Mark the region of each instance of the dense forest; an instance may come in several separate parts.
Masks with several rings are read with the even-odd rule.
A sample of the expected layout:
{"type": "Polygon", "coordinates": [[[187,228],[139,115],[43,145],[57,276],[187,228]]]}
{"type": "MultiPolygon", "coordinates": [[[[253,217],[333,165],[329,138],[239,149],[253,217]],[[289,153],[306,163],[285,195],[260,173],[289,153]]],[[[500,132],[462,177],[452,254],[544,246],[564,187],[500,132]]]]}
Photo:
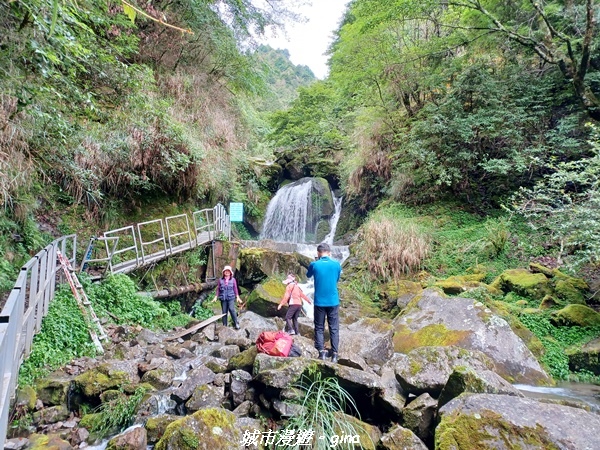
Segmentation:
{"type": "MultiPolygon", "coordinates": [[[[482,270],[488,282],[503,270],[537,261],[586,278],[591,287],[590,305],[596,302],[598,252],[600,248],[598,178],[599,171],[600,63],[597,3],[591,0],[538,2],[373,0],[351,0],[328,51],[330,74],[325,80],[316,80],[309,68],[291,64],[287,50],[275,50],[257,43],[257,35],[296,18],[291,3],[223,0],[128,2],[123,1],[21,0],[0,4],[0,202],[0,290],[9,291],[21,264],[54,236],[76,231],[87,235],[124,223],[231,200],[244,202],[249,223],[260,224],[266,205],[285,177],[323,176],[344,195],[345,215],[340,221],[337,240],[351,244],[368,273],[352,291],[379,301],[385,297],[381,283],[424,272],[436,278],[482,270]]],[[[247,237],[259,227],[237,227],[238,236],[247,237]]]]}

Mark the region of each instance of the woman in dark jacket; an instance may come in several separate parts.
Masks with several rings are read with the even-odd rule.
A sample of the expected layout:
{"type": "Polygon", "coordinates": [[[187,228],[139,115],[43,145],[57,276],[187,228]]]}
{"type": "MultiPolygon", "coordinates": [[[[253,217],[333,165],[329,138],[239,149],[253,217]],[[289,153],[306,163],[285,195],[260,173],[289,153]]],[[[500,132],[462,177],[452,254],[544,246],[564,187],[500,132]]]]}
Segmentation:
{"type": "Polygon", "coordinates": [[[222,271],[222,278],[219,279],[216,292],[215,302],[218,298],[221,302],[223,317],[223,325],[227,327],[228,313],[231,315],[235,329],[240,329],[235,308],[235,301],[241,304],[237,282],[233,276],[233,272],[231,266],[226,265],[222,271]]]}

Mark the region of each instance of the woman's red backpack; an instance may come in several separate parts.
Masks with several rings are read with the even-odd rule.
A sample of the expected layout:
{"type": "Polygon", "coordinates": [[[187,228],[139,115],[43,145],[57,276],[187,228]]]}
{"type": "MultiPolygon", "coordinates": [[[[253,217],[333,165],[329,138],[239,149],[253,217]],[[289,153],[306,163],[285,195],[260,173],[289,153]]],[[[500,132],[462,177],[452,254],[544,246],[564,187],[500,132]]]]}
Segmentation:
{"type": "Polygon", "coordinates": [[[269,355],[286,357],[289,355],[293,342],[293,338],[288,334],[282,331],[263,331],[258,337],[256,341],[256,348],[259,353],[264,353],[269,355]]]}

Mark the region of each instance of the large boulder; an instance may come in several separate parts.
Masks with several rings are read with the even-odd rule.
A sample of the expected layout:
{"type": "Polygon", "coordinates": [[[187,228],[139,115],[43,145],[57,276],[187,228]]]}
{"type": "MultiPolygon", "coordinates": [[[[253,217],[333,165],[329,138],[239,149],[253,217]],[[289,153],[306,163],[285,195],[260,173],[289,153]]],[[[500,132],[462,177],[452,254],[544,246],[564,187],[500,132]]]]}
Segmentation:
{"type": "Polygon", "coordinates": [[[166,429],[163,436],[155,446],[155,450],[172,450],[193,449],[204,450],[227,449],[244,449],[242,434],[236,424],[236,417],[232,412],[219,408],[211,408],[198,411],[191,415],[186,416],[169,424],[166,429]]]}
{"type": "Polygon", "coordinates": [[[476,370],[490,370],[494,368],[493,362],[486,355],[479,351],[450,346],[451,347],[423,347],[412,350],[408,355],[398,355],[395,359],[395,369],[396,377],[405,392],[417,395],[428,393],[437,398],[456,367],[470,367],[476,370]]]}
{"type": "Polygon", "coordinates": [[[396,352],[407,353],[414,349],[426,346],[458,346],[466,349],[482,351],[494,361],[496,372],[508,381],[532,384],[552,383],[550,379],[521,338],[515,334],[505,320],[495,315],[481,303],[471,299],[456,297],[445,297],[433,289],[426,289],[421,296],[414,299],[404,311],[393,320],[396,332],[394,336],[394,348],[396,352]]]}
{"type": "Polygon", "coordinates": [[[410,430],[398,425],[396,425],[380,438],[380,447],[385,450],[427,450],[427,448],[423,442],[410,430]]]}
{"type": "Polygon", "coordinates": [[[300,280],[305,279],[306,269],[306,258],[296,253],[286,253],[267,248],[250,247],[241,249],[238,257],[239,259],[240,269],[236,274],[236,278],[241,285],[251,285],[262,282],[271,277],[281,276],[290,272],[296,273],[300,280]]]}
{"type": "Polygon", "coordinates": [[[565,307],[553,313],[552,312],[551,321],[558,326],[577,326],[584,327],[588,326],[591,327],[600,325],[600,313],[587,306],[579,304],[570,304],[565,307]]]}
{"type": "Polygon", "coordinates": [[[106,447],[106,450],[146,450],[147,446],[147,433],[146,429],[138,425],[137,427],[129,429],[115,437],[110,439],[106,447]]]}
{"type": "Polygon", "coordinates": [[[523,394],[509,383],[494,372],[489,370],[480,370],[476,371],[469,367],[459,366],[454,369],[440,395],[438,406],[441,407],[453,399],[463,393],[484,393],[510,395],[514,396],[523,397],[523,394]]]}
{"type": "Polygon", "coordinates": [[[570,370],[577,371],[585,370],[593,373],[596,375],[600,375],[600,337],[587,343],[580,348],[572,348],[567,350],[566,353],[568,357],[570,370]]]}
{"type": "Polygon", "coordinates": [[[95,368],[83,373],[74,379],[75,384],[87,397],[96,396],[109,389],[122,388],[127,392],[133,392],[139,383],[140,379],[138,373],[138,361],[129,361],[109,360],[104,362],[95,368]]]}
{"type": "Polygon", "coordinates": [[[413,432],[424,442],[428,444],[432,442],[433,434],[433,424],[435,415],[437,408],[437,401],[425,392],[415,399],[403,409],[403,418],[402,425],[413,432]]]}
{"type": "Polygon", "coordinates": [[[248,298],[247,303],[248,310],[264,317],[272,317],[276,316],[285,317],[286,309],[276,310],[285,292],[285,286],[280,280],[274,279],[269,279],[269,280],[259,285],[253,290],[248,298]]]}
{"type": "Polygon", "coordinates": [[[547,295],[552,294],[552,286],[547,276],[542,273],[533,273],[526,269],[511,269],[505,271],[496,278],[490,286],[493,288],[501,290],[504,292],[514,292],[522,296],[541,300],[547,295]]]}
{"type": "Polygon", "coordinates": [[[583,279],[569,276],[555,268],[553,269],[548,268],[536,263],[530,263],[530,270],[533,272],[537,272],[545,274],[551,281],[555,296],[564,303],[569,303],[585,304],[586,295],[589,291],[589,286],[583,279]]]}
{"type": "MultiPolygon", "coordinates": [[[[275,331],[280,329],[276,320],[264,317],[252,311],[247,311],[239,315],[239,321],[240,325],[251,342],[254,343],[262,331],[275,331]]],[[[231,328],[224,328],[225,331],[219,333],[219,341],[224,342],[229,339],[227,335],[235,333],[231,328]]]]}
{"type": "Polygon", "coordinates": [[[363,318],[353,323],[340,328],[340,355],[359,355],[370,365],[381,366],[387,362],[394,354],[393,341],[394,327],[389,323],[377,318],[363,318]]]}
{"type": "Polygon", "coordinates": [[[435,431],[435,447],[448,450],[457,449],[497,450],[521,448],[542,449],[598,449],[598,437],[600,433],[600,416],[581,409],[561,405],[542,403],[532,399],[490,394],[464,394],[442,407],[439,411],[440,422],[435,431]]]}

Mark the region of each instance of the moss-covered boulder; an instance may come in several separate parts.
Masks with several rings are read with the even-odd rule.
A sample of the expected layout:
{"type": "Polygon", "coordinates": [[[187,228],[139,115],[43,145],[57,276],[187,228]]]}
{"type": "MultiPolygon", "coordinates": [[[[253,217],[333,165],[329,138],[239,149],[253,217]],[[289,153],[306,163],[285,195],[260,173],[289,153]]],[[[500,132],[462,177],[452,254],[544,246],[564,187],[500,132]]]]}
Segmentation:
{"type": "Polygon", "coordinates": [[[600,416],[577,408],[539,402],[532,399],[490,394],[464,394],[442,407],[439,411],[440,422],[435,431],[435,448],[441,450],[459,449],[464,450],[535,449],[597,449],[600,432],[600,416]]]}
{"type": "Polygon", "coordinates": [[[71,378],[58,374],[52,374],[46,378],[41,379],[36,382],[35,389],[38,398],[42,401],[44,405],[54,406],[55,405],[66,404],[67,394],[70,388],[72,382],[71,378]]]}
{"type": "Polygon", "coordinates": [[[147,447],[147,430],[143,427],[136,427],[128,430],[109,440],[106,447],[106,450],[145,450],[147,447]]]}
{"type": "Polygon", "coordinates": [[[340,329],[340,340],[342,343],[340,347],[340,356],[358,355],[364,359],[369,365],[381,366],[392,357],[394,351],[393,342],[394,326],[388,321],[376,318],[363,318],[340,329]]]}
{"type": "Polygon", "coordinates": [[[348,444],[352,443],[354,448],[360,448],[366,450],[375,450],[378,446],[379,441],[382,435],[381,431],[374,425],[368,424],[351,415],[339,413],[336,415],[339,422],[332,432],[334,432],[329,438],[329,447],[334,448],[338,446],[341,448],[352,448],[348,444]],[[346,424],[343,428],[338,425],[342,423],[346,424]]]}
{"type": "Polygon", "coordinates": [[[257,353],[256,346],[253,346],[236,355],[229,359],[228,366],[228,371],[236,370],[239,369],[248,371],[252,371],[252,370],[257,353]]]}
{"type": "Polygon", "coordinates": [[[600,313],[598,313],[594,310],[584,305],[576,304],[570,304],[564,308],[553,313],[550,320],[557,326],[579,326],[583,327],[590,326],[600,326],[600,313]]]}
{"type": "Polygon", "coordinates": [[[296,253],[285,253],[272,249],[261,247],[251,247],[249,248],[242,248],[238,256],[238,261],[240,269],[236,274],[237,281],[242,285],[250,285],[262,282],[270,277],[278,277],[283,280],[285,274],[291,272],[296,274],[299,280],[305,279],[306,269],[309,263],[308,258],[296,253]]]}
{"type": "Polygon", "coordinates": [[[83,394],[89,397],[96,396],[109,389],[117,389],[121,388],[130,393],[134,391],[140,381],[138,373],[137,364],[135,361],[118,361],[114,360],[104,362],[97,367],[81,374],[74,379],[75,384],[83,394]]]}
{"type": "Polygon", "coordinates": [[[432,444],[433,434],[433,424],[437,408],[437,401],[427,393],[420,395],[405,407],[402,412],[402,425],[413,432],[422,441],[428,444],[432,444]]]}
{"type": "Polygon", "coordinates": [[[482,281],[486,275],[485,273],[476,273],[457,276],[452,276],[435,282],[434,286],[441,288],[446,294],[455,295],[484,286],[487,287],[482,281]]]}
{"type": "Polygon", "coordinates": [[[457,366],[450,375],[447,382],[440,395],[438,405],[440,407],[444,405],[464,392],[470,393],[484,393],[510,395],[520,397],[524,396],[521,392],[494,372],[489,370],[475,370],[466,366],[457,366]]]}
{"type": "Polygon", "coordinates": [[[147,440],[148,444],[153,445],[161,439],[165,432],[168,425],[175,421],[180,419],[182,417],[177,415],[165,414],[154,416],[148,418],[145,423],[145,427],[147,434],[147,440]]]}
{"type": "Polygon", "coordinates": [[[388,304],[392,303],[402,309],[405,308],[412,299],[423,291],[423,289],[420,283],[408,280],[399,280],[386,283],[383,288],[381,294],[384,297],[388,304]]]}
{"type": "Polygon", "coordinates": [[[232,412],[219,408],[208,408],[184,417],[173,422],[167,426],[163,436],[155,446],[155,450],[202,450],[229,449],[244,449],[241,430],[236,426],[236,417],[232,412]]]}
{"type": "Polygon", "coordinates": [[[554,297],[562,304],[586,304],[586,297],[589,292],[589,286],[582,278],[573,277],[562,272],[558,268],[551,269],[536,263],[530,263],[530,271],[543,274],[550,279],[554,297]]]}
{"type": "Polygon", "coordinates": [[[393,321],[395,332],[393,339],[395,352],[407,353],[417,348],[432,346],[457,346],[465,349],[481,351],[494,361],[496,372],[508,381],[535,384],[543,383],[550,384],[551,380],[542,368],[523,340],[512,330],[508,322],[495,314],[480,302],[470,299],[458,297],[449,298],[433,289],[427,289],[410,303],[393,321]]]}
{"type": "Polygon", "coordinates": [[[495,289],[498,289],[506,293],[510,292],[514,292],[522,296],[531,298],[541,300],[547,295],[552,294],[552,288],[548,277],[542,273],[533,273],[526,269],[513,269],[505,271],[496,278],[490,286],[495,289]]]}
{"type": "Polygon", "coordinates": [[[423,442],[410,430],[399,425],[394,425],[390,430],[381,437],[380,442],[380,447],[385,450],[405,450],[409,449],[414,450],[427,450],[427,448],[423,442]]]}
{"type": "Polygon", "coordinates": [[[286,310],[283,308],[278,311],[277,308],[285,292],[285,286],[280,280],[272,278],[257,286],[252,292],[248,298],[247,303],[247,309],[263,317],[272,317],[276,316],[285,317],[286,310]]]}
{"type": "Polygon", "coordinates": [[[16,396],[15,405],[22,408],[25,408],[29,411],[33,411],[36,405],[37,399],[37,394],[35,390],[32,386],[26,385],[17,390],[16,396]]]}
{"type": "Polygon", "coordinates": [[[600,337],[587,343],[581,347],[571,348],[566,351],[568,357],[570,370],[577,371],[585,370],[593,373],[596,375],[600,375],[600,337]]]}
{"type": "Polygon", "coordinates": [[[185,405],[186,405],[187,411],[191,413],[203,409],[217,407],[221,407],[225,398],[223,386],[217,386],[210,384],[202,385],[196,387],[192,395],[185,405]]]}
{"type": "Polygon", "coordinates": [[[32,434],[34,435],[29,436],[29,444],[27,447],[28,450],[71,450],[74,448],[67,441],[63,440],[60,436],[56,435],[32,434]]]}
{"type": "Polygon", "coordinates": [[[166,368],[159,368],[151,370],[147,372],[142,376],[141,381],[145,383],[148,383],[155,388],[159,390],[165,389],[171,385],[172,381],[175,376],[175,371],[171,366],[166,368]]]}

